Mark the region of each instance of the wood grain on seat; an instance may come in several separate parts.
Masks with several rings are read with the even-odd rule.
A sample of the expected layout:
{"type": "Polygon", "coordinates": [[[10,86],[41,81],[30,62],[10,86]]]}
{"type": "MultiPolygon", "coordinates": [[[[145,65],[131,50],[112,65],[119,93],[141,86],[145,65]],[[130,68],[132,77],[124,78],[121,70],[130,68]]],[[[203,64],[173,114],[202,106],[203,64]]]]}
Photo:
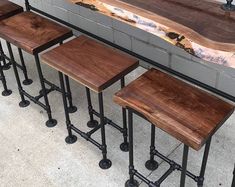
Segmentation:
{"type": "Polygon", "coordinates": [[[97,92],[100,92],[127,74],[138,66],[138,60],[137,60],[118,51],[108,47],[89,38],[85,36],[80,36],[42,55],[42,59],[45,63],[62,72],[77,81],[97,92]]]}
{"type": "Polygon", "coordinates": [[[0,21],[16,14],[23,12],[23,8],[20,6],[7,0],[1,0],[0,3],[0,21]]]}
{"type": "Polygon", "coordinates": [[[131,83],[126,87],[114,95],[114,101],[123,107],[127,107],[131,108],[145,116],[149,121],[164,131],[196,150],[199,150],[204,144],[209,137],[213,135],[216,131],[233,112],[234,110],[234,106],[208,93],[190,85],[156,69],[151,69],[136,80],[131,83]]]}
{"type": "Polygon", "coordinates": [[[0,37],[30,53],[35,54],[40,52],[72,36],[72,31],[69,29],[39,15],[31,12],[23,12],[0,22],[0,37]]]}

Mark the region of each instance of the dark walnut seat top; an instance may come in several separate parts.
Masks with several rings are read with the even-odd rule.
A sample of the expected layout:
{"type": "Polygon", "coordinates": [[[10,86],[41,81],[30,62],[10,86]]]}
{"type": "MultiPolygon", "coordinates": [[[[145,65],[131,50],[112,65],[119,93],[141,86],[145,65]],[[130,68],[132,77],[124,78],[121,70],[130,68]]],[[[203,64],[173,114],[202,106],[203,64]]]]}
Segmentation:
{"type": "Polygon", "coordinates": [[[97,92],[100,92],[130,72],[138,66],[138,60],[135,59],[129,56],[95,41],[85,36],[80,36],[42,55],[42,61],[51,66],[61,72],[67,75],[76,81],[84,85],[97,92]]]}
{"type": "Polygon", "coordinates": [[[23,8],[20,6],[7,0],[0,0],[0,21],[2,21],[2,20],[14,15],[19,13],[22,12],[23,12],[23,8]]]}
{"type": "Polygon", "coordinates": [[[167,74],[154,69],[151,69],[136,80],[131,83],[126,87],[114,95],[114,101],[123,107],[128,107],[133,109],[143,115],[153,124],[182,142],[196,150],[199,150],[205,143],[209,137],[213,135],[216,131],[234,111],[234,106],[210,94],[177,79],[167,74]]]}
{"type": "Polygon", "coordinates": [[[4,20],[0,22],[0,37],[30,53],[35,54],[41,52],[46,49],[72,36],[72,31],[69,29],[34,13],[30,12],[24,12],[4,20]]]}

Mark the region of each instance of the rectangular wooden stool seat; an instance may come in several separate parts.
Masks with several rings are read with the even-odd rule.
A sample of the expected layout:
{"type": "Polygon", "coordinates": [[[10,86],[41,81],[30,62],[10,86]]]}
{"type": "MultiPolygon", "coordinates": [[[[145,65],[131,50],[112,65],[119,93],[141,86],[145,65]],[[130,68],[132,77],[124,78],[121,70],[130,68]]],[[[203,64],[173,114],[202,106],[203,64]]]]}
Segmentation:
{"type": "Polygon", "coordinates": [[[157,127],[168,133],[182,142],[196,150],[198,150],[202,147],[209,137],[213,135],[216,131],[234,111],[234,106],[208,93],[190,85],[156,69],[151,69],[136,80],[131,83],[126,87],[114,95],[114,101],[124,107],[128,107],[133,109],[141,114],[157,127]]]}
{"type": "Polygon", "coordinates": [[[19,13],[23,12],[23,8],[20,6],[7,0],[1,0],[0,3],[0,21],[2,21],[2,20],[12,16],[19,13]]]}
{"type": "Polygon", "coordinates": [[[42,51],[72,36],[72,31],[69,29],[39,15],[31,12],[23,12],[0,22],[0,37],[4,39],[22,49],[32,54],[40,53],[42,51]]]}
{"type": "Polygon", "coordinates": [[[60,71],[82,84],[97,92],[100,92],[133,70],[138,66],[138,60],[119,52],[96,41],[85,36],[80,36],[42,55],[42,60],[47,64],[60,71]]]}

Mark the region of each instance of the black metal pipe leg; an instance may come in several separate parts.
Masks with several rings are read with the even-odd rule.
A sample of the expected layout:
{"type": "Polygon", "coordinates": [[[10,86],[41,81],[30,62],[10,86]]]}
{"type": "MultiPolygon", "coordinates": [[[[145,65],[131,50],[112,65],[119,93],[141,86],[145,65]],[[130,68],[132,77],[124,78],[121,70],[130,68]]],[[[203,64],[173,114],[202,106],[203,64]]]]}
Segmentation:
{"type": "Polygon", "coordinates": [[[150,160],[149,160],[145,163],[145,167],[149,170],[153,171],[157,169],[159,165],[157,161],[154,160],[154,156],[155,144],[155,127],[152,123],[151,128],[151,138],[150,153],[150,160]]]}
{"type": "Polygon", "coordinates": [[[98,121],[96,120],[94,120],[93,112],[93,108],[92,104],[91,99],[90,89],[86,87],[86,91],[88,106],[88,110],[90,118],[90,121],[87,122],[87,126],[90,128],[94,128],[94,127],[98,126],[98,121]]]}
{"type": "Polygon", "coordinates": [[[67,98],[69,103],[68,110],[69,113],[75,113],[77,111],[77,107],[73,105],[72,99],[72,95],[70,86],[69,79],[67,75],[64,75],[65,77],[66,86],[67,90],[67,98]]]}
{"type": "Polygon", "coordinates": [[[46,108],[46,109],[48,116],[48,121],[46,122],[46,126],[48,127],[52,127],[56,126],[57,122],[55,119],[52,119],[51,110],[51,106],[50,108],[48,97],[47,95],[44,81],[44,77],[43,76],[41,67],[38,54],[36,54],[34,55],[37,68],[38,72],[41,85],[42,91],[44,97],[46,108]]]}
{"type": "MultiPolygon", "coordinates": [[[[128,137],[128,135],[127,130],[128,132],[127,125],[127,112],[125,108],[122,108],[122,112],[123,124],[123,133],[122,131],[123,135],[124,141],[120,146],[120,149],[124,152],[128,152],[129,150],[129,144],[127,139],[128,137]]],[[[124,88],[125,84],[125,80],[124,76],[121,80],[121,88],[124,88]]]]}
{"type": "Polygon", "coordinates": [[[102,92],[100,93],[98,93],[99,104],[100,116],[101,133],[102,145],[102,150],[103,158],[99,163],[100,168],[105,169],[107,169],[111,167],[112,163],[108,158],[107,160],[107,149],[105,133],[105,122],[104,113],[103,100],[103,96],[102,92]]]}
{"type": "Polygon", "coordinates": [[[76,142],[77,141],[77,137],[74,135],[72,133],[71,125],[72,125],[70,120],[68,107],[67,103],[66,94],[64,82],[63,75],[60,71],[59,73],[60,85],[61,85],[62,95],[63,102],[65,115],[66,120],[66,124],[68,132],[68,136],[65,138],[65,142],[69,144],[72,144],[76,142]]]}
{"type": "Polygon", "coordinates": [[[235,164],[234,166],[233,177],[232,186],[230,187],[235,187],[235,164]]]}
{"type": "Polygon", "coordinates": [[[204,154],[201,167],[200,175],[198,179],[198,187],[203,187],[204,179],[205,172],[208,158],[210,148],[211,142],[211,136],[207,141],[205,148],[204,154]]]}
{"type": "Polygon", "coordinates": [[[134,161],[133,144],[133,115],[132,111],[128,110],[129,132],[129,173],[130,179],[126,181],[125,186],[126,187],[138,187],[139,185],[138,181],[134,179],[134,161]]]}
{"type": "Polygon", "coordinates": [[[7,41],[7,45],[9,53],[13,68],[16,80],[18,86],[19,94],[20,94],[21,100],[19,104],[20,107],[27,107],[30,103],[27,99],[26,101],[23,93],[23,90],[19,76],[15,61],[11,46],[12,45],[8,42],[7,41]]]}
{"type": "Polygon", "coordinates": [[[29,85],[32,84],[33,81],[30,79],[28,77],[27,69],[25,63],[22,51],[19,47],[18,50],[18,51],[20,58],[22,69],[25,79],[22,83],[25,85],[29,85]]]}
{"type": "Polygon", "coordinates": [[[183,157],[182,166],[181,178],[180,183],[180,187],[185,187],[185,182],[187,169],[187,165],[188,157],[189,147],[186,145],[184,145],[183,157]]]}
{"type": "Polygon", "coordinates": [[[5,55],[3,50],[1,42],[0,43],[0,47],[1,59],[3,63],[3,67],[2,65],[3,69],[3,70],[7,70],[10,69],[11,65],[10,61],[9,63],[6,63],[5,55]]]}
{"type": "Polygon", "coordinates": [[[129,150],[129,144],[127,139],[128,137],[127,129],[128,131],[127,127],[127,123],[126,110],[125,108],[122,108],[123,125],[123,134],[124,142],[120,145],[120,149],[124,152],[128,152],[129,150]]]}
{"type": "Polygon", "coordinates": [[[3,67],[0,63],[0,79],[2,82],[2,86],[3,84],[4,91],[2,91],[2,96],[8,96],[12,94],[12,91],[8,89],[6,82],[5,76],[3,71],[3,67]]]}

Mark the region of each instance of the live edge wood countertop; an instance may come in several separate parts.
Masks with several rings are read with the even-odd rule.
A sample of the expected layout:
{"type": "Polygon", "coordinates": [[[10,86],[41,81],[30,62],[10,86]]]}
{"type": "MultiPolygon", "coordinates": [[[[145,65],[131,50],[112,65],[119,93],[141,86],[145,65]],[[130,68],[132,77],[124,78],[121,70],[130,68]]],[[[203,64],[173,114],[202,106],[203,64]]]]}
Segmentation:
{"type": "MultiPolygon", "coordinates": [[[[145,23],[153,27],[162,27],[158,30],[165,32],[165,36],[161,37],[177,46],[182,48],[189,53],[196,56],[195,52],[198,48],[209,51],[214,51],[216,55],[221,52],[221,56],[231,54],[224,54],[224,52],[228,52],[234,55],[235,51],[235,12],[227,12],[221,9],[221,3],[215,1],[205,0],[135,0],[68,0],[71,2],[91,9],[113,17],[117,19],[120,19],[136,26],[139,23],[134,23],[127,14],[137,15],[146,21],[146,19],[153,22],[145,23]],[[125,11],[115,12],[117,9],[112,9],[112,6],[125,11]],[[156,26],[152,25],[156,22],[156,26]]],[[[235,58],[231,59],[225,66],[227,66],[235,68],[235,58]]],[[[156,29],[150,33],[157,32],[156,29]]]]}

